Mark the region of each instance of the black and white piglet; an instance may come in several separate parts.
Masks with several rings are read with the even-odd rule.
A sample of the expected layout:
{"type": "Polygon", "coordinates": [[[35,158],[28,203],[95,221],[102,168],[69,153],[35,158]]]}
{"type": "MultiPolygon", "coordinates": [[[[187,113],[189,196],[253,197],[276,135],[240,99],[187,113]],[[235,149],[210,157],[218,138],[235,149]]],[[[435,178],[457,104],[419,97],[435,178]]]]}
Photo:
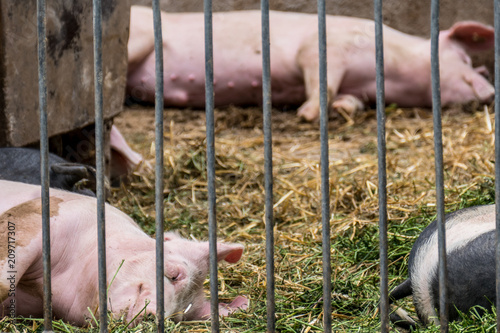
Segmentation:
{"type": "MultiPolygon", "coordinates": [[[[488,309],[496,303],[495,279],[495,205],[487,205],[467,208],[445,215],[448,286],[449,320],[459,319],[457,310],[465,313],[476,304],[488,309]]],[[[433,221],[421,234],[415,243],[410,253],[409,262],[409,278],[392,290],[389,296],[390,302],[412,295],[418,317],[424,325],[433,322],[438,323],[439,295],[437,222],[433,221]]],[[[394,321],[402,318],[403,324],[414,325],[408,317],[403,319],[400,311],[390,317],[394,321]]]]}
{"type": "MultiPolygon", "coordinates": [[[[40,185],[40,158],[41,154],[39,150],[31,148],[19,148],[7,147],[5,148],[0,148],[0,179],[8,180],[37,185],[40,185]]],[[[95,190],[95,169],[89,166],[76,163],[70,163],[55,154],[49,153],[49,157],[48,161],[49,167],[50,187],[62,189],[90,196],[95,196],[94,192],[86,188],[78,188],[75,184],[84,179],[89,180],[89,187],[95,190]]]]}

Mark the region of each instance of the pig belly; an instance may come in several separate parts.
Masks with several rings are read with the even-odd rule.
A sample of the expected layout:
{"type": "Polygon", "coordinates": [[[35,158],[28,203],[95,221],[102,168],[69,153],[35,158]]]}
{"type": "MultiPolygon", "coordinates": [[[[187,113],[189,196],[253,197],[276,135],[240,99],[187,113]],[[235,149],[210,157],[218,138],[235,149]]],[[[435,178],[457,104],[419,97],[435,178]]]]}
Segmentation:
{"type": "MultiPolygon", "coordinates": [[[[262,92],[261,55],[249,61],[241,62],[242,60],[214,58],[214,105],[218,107],[230,105],[262,105],[262,92]]],[[[163,56],[179,66],[167,66],[164,70],[164,89],[163,94],[165,106],[205,108],[205,74],[204,59],[190,62],[173,59],[167,54],[163,56]]],[[[295,105],[301,105],[306,99],[303,79],[298,75],[273,75],[271,83],[272,93],[272,102],[274,106],[295,105]]],[[[136,99],[147,101],[153,101],[155,97],[155,60],[153,54],[138,69],[129,75],[128,80],[129,94],[136,99]]],[[[277,63],[276,70],[282,72],[277,63]]]]}
{"type": "MultiPolygon", "coordinates": [[[[262,103],[262,49],[259,11],[236,13],[217,13],[214,17],[213,44],[214,102],[215,106],[238,105],[253,105],[262,103]],[[238,39],[227,37],[238,34],[238,39]]],[[[164,101],[166,106],[203,108],[205,104],[205,69],[204,24],[203,17],[200,13],[177,14],[162,13],[162,19],[165,23],[163,39],[164,79],[164,101]]],[[[306,100],[303,72],[296,62],[296,56],[303,40],[310,37],[309,29],[304,29],[298,23],[303,21],[303,15],[295,15],[282,17],[278,14],[277,19],[288,21],[292,19],[295,24],[283,26],[278,21],[270,36],[271,51],[272,103],[277,106],[302,104],[306,100]]],[[[146,57],[142,63],[129,73],[127,83],[128,91],[131,96],[146,101],[154,101],[155,73],[155,56],[153,52],[146,57]]]]}

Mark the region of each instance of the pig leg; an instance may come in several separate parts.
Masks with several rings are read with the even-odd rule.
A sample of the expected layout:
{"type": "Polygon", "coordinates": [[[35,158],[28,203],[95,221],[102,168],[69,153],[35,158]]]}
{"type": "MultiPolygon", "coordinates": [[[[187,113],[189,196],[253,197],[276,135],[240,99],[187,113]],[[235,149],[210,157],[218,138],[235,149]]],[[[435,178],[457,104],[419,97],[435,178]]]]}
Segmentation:
{"type": "Polygon", "coordinates": [[[360,99],[353,95],[341,94],[337,96],[332,104],[332,108],[337,112],[342,115],[348,123],[352,124],[354,123],[353,119],[356,112],[364,109],[364,103],[360,99]]]}
{"type": "Polygon", "coordinates": [[[219,303],[219,314],[222,316],[227,316],[239,309],[243,310],[247,309],[249,305],[249,301],[246,297],[242,296],[238,296],[229,304],[223,303],[219,303]]]}
{"type": "MultiPolygon", "coordinates": [[[[298,115],[308,121],[315,121],[319,119],[320,111],[320,104],[319,69],[318,48],[316,39],[312,38],[313,41],[304,45],[299,51],[297,57],[297,62],[302,69],[307,101],[301,105],[298,111],[298,115]]],[[[344,74],[344,70],[341,63],[334,58],[330,57],[328,60],[328,65],[330,69],[327,73],[327,105],[329,105],[331,100],[333,99],[337,92],[344,74]]],[[[329,50],[331,55],[335,50],[329,50]]]]}
{"type": "Polygon", "coordinates": [[[132,72],[137,66],[141,64],[144,59],[154,51],[154,31],[153,26],[152,11],[150,8],[142,7],[135,7],[130,14],[130,31],[128,43],[128,73],[132,72]]]}
{"type": "MultiPolygon", "coordinates": [[[[8,272],[10,270],[6,259],[5,261],[0,262],[0,276],[2,279],[0,282],[0,303],[5,309],[4,301],[8,299],[9,295],[15,290],[19,280],[19,277],[16,273],[12,278],[8,272]]],[[[7,242],[4,243],[7,244],[7,242]]],[[[5,315],[7,314],[2,314],[5,315]]]]}
{"type": "MultiPolygon", "coordinates": [[[[219,316],[228,316],[239,309],[244,310],[248,309],[249,301],[246,297],[242,296],[237,296],[230,304],[224,303],[219,303],[219,316]]],[[[211,315],[211,305],[209,301],[205,300],[198,309],[195,310],[191,313],[189,313],[189,320],[209,320],[211,315]]]]}
{"type": "Polygon", "coordinates": [[[111,129],[110,136],[110,143],[112,151],[112,167],[111,165],[112,173],[112,177],[118,177],[124,174],[128,174],[137,168],[137,166],[141,163],[143,159],[141,155],[133,151],[127,143],[122,135],[117,128],[113,125],[111,129]]]}
{"type": "MultiPolygon", "coordinates": [[[[41,315],[43,312],[42,294],[37,291],[41,290],[42,276],[36,275],[42,265],[41,260],[41,248],[37,244],[24,247],[16,246],[15,251],[15,259],[6,259],[0,262],[0,315],[7,315],[11,313],[10,310],[15,311],[15,315],[21,315],[26,316],[30,314],[37,315],[41,315]],[[32,277],[28,279],[24,278],[27,273],[32,277]]],[[[0,216],[0,228],[7,227],[9,220],[5,220],[0,216]]],[[[17,239],[21,239],[23,232],[19,232],[20,226],[16,222],[17,230],[15,234],[17,239]]],[[[5,232],[0,235],[3,238],[7,239],[9,233],[5,232]]],[[[41,238],[37,238],[41,243],[41,238]]],[[[37,242],[34,239],[33,243],[37,242]]],[[[7,241],[3,244],[8,244],[7,241]]]]}

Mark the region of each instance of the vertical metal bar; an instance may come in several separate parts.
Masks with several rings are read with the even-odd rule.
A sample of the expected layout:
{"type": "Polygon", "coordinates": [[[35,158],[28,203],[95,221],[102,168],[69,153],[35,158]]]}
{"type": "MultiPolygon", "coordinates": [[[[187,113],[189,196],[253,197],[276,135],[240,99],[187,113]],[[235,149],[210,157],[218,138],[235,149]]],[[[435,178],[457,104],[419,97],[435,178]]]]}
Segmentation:
{"type": "Polygon", "coordinates": [[[385,125],[385,87],[383,43],[382,4],[382,0],[374,0],[375,37],[376,41],[376,80],[377,88],[376,95],[377,120],[378,154],[378,181],[379,203],[379,237],[380,259],[380,302],[381,332],[388,332],[389,328],[388,278],[388,265],[387,224],[387,201],[386,178],[386,158],[385,125]]]}
{"type": "Polygon", "coordinates": [[[41,172],[42,227],[43,266],[44,322],[44,331],[52,331],[52,314],[51,291],[51,266],[50,243],[50,221],[49,198],[49,186],[48,145],[47,106],[47,93],[46,80],[47,76],[46,69],[46,4],[45,0],[37,0],[37,7],[38,45],[39,108],[40,116],[40,130],[41,172]]]}
{"type": "MultiPolygon", "coordinates": [[[[496,212],[496,301],[497,323],[497,331],[500,331],[500,140],[500,125],[496,125],[495,128],[495,194],[496,212]]],[[[500,0],[494,0],[494,13],[495,39],[495,89],[495,124],[500,124],[500,38],[497,37],[500,36],[500,0]]]]}
{"type": "Polygon", "coordinates": [[[266,271],[267,305],[267,332],[271,333],[275,331],[275,287],[274,264],[274,240],[273,201],[272,149],[272,130],[271,126],[272,122],[271,117],[272,102],[271,97],[270,47],[269,14],[269,0],[261,0],[262,52],[262,59],[263,67],[262,71],[263,113],[264,141],[264,154],[265,160],[264,164],[265,174],[265,216],[266,238],[266,271]]]}
{"type": "Polygon", "coordinates": [[[164,236],[163,219],[164,221],[163,198],[163,166],[164,162],[163,147],[163,63],[163,59],[161,14],[159,4],[159,0],[153,0],[152,3],[154,27],[155,63],[155,74],[156,78],[155,89],[155,158],[156,162],[155,167],[155,197],[156,229],[156,303],[157,307],[156,311],[157,329],[158,333],[164,332],[164,236]]]}
{"type": "Polygon", "coordinates": [[[319,54],[319,73],[320,95],[320,142],[321,146],[320,161],[321,168],[322,220],[322,243],[323,277],[323,318],[324,332],[331,332],[332,319],[331,294],[332,287],[331,276],[330,230],[330,213],[329,182],[329,165],[328,122],[328,103],[327,80],[327,62],[326,58],[327,54],[326,43],[326,13],[324,0],[318,0],[318,32],[319,54]]]}
{"type": "Polygon", "coordinates": [[[106,279],[106,262],[105,239],[105,209],[104,186],[104,160],[103,137],[103,99],[102,86],[103,82],[102,59],[102,11],[101,0],[93,0],[94,65],[95,107],[95,125],[96,155],[96,170],[97,210],[97,221],[98,257],[99,311],[100,333],[107,332],[107,302],[106,279]]]}
{"type": "Polygon", "coordinates": [[[212,332],[219,332],[218,303],[217,255],[217,238],[216,204],[215,183],[215,158],[214,135],[214,93],[213,84],[214,80],[213,67],[213,52],[212,29],[212,0],[204,0],[205,43],[205,82],[206,104],[207,161],[208,202],[209,239],[210,261],[210,283],[211,305],[211,328],[212,332]]]}
{"type": "Polygon", "coordinates": [[[441,115],[441,101],[440,84],[439,61],[439,0],[431,0],[431,66],[432,88],[432,96],[434,129],[435,172],[436,176],[436,203],[437,213],[438,235],[439,271],[440,318],[441,332],[448,332],[448,315],[447,292],[446,250],[445,227],[444,213],[443,162],[442,132],[441,115]]]}

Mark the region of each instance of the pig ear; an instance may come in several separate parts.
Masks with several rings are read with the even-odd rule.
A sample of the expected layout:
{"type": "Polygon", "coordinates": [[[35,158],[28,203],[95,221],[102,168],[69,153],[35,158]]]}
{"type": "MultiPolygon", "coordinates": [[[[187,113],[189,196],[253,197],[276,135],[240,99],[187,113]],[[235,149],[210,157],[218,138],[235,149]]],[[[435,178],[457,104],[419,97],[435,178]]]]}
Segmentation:
{"type": "Polygon", "coordinates": [[[470,21],[462,21],[456,23],[449,29],[442,32],[445,36],[445,37],[460,43],[467,51],[480,51],[492,49],[494,46],[494,29],[490,26],[482,24],[478,22],[470,21]]]}
{"type": "Polygon", "coordinates": [[[218,243],[217,246],[217,257],[218,261],[220,261],[224,260],[227,262],[231,263],[235,263],[239,261],[243,253],[243,251],[244,247],[242,245],[238,244],[218,243]]]}

